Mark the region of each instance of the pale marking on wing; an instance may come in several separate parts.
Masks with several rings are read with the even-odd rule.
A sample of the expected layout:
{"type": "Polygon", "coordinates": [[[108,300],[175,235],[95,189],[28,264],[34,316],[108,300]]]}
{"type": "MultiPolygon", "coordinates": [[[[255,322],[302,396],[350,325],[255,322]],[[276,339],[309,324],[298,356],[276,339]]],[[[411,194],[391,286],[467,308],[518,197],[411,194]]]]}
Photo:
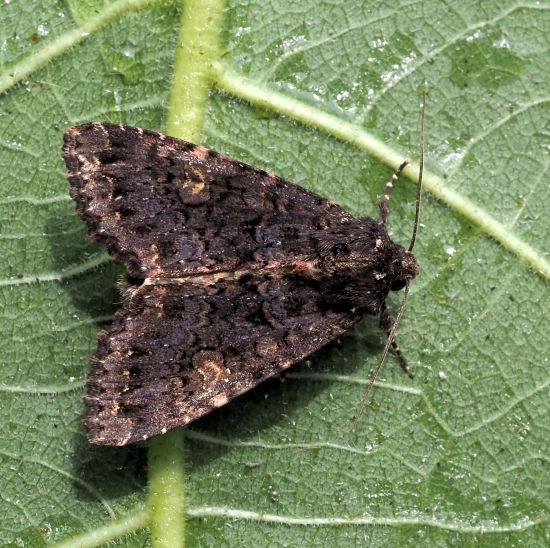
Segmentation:
{"type": "Polygon", "coordinates": [[[280,267],[278,263],[268,264],[265,268],[251,269],[244,269],[232,271],[221,271],[208,274],[190,274],[184,277],[151,277],[145,278],[143,282],[137,289],[144,286],[179,284],[213,285],[222,280],[237,280],[245,275],[259,276],[268,275],[271,277],[283,277],[295,273],[301,273],[314,271],[315,269],[312,262],[296,260],[295,264],[280,267]]]}
{"type": "Polygon", "coordinates": [[[208,400],[207,405],[215,407],[220,407],[224,405],[229,402],[229,398],[224,394],[217,394],[217,395],[208,400]]]}

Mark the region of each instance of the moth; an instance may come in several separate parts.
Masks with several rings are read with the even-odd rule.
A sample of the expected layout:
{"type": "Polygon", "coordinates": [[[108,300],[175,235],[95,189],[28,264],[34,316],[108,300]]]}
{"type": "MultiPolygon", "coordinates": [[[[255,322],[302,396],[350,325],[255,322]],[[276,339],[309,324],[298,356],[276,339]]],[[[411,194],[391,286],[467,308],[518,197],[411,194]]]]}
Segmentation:
{"type": "Polygon", "coordinates": [[[380,202],[381,220],[353,216],[335,203],[276,176],[200,146],[140,128],[95,122],[68,129],[64,136],[63,154],[78,215],[85,221],[90,236],[105,245],[112,258],[124,262],[128,272],[120,287],[124,300],[111,326],[100,332],[87,383],[85,426],[90,443],[118,446],[141,441],[201,417],[291,366],[343,334],[367,314],[380,316],[380,325],[389,335],[385,353],[391,343],[405,370],[408,366],[393,339],[394,328],[385,302],[389,292],[403,289],[418,274],[418,264],[411,251],[392,241],[385,228],[392,186],[408,162],[404,162],[388,184],[380,202]]]}

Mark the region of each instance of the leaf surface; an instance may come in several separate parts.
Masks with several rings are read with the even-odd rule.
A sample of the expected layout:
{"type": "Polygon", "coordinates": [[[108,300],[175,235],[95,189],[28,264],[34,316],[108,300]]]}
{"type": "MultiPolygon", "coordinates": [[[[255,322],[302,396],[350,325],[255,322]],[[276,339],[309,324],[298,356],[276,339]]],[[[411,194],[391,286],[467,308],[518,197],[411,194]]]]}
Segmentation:
{"type": "MultiPolygon", "coordinates": [[[[187,538],[189,546],[396,545],[403,546],[465,544],[543,546],[548,539],[550,350],[548,281],[490,237],[482,227],[426,192],[416,253],[422,268],[397,337],[414,369],[414,379],[406,377],[391,357],[355,434],[349,432],[351,419],[383,345],[375,320],[367,319],[340,341],[290,371],[283,381],[273,380],[188,428],[185,433],[187,538]]],[[[163,130],[179,21],[178,5],[163,2],[139,11],[130,3],[125,13],[89,34],[0,95],[0,289],[3,306],[0,314],[2,382],[0,388],[2,542],[36,546],[81,535],[89,546],[112,538],[127,546],[150,545],[149,533],[138,518],[122,531],[113,519],[137,514],[146,502],[146,448],[109,449],[88,445],[81,426],[83,386],[98,329],[111,319],[119,301],[116,284],[122,270],[87,235],[70,199],[59,152],[62,133],[68,126],[96,119],[163,130]]],[[[418,3],[282,1],[229,3],[221,33],[222,59],[238,75],[361,128],[403,156],[417,157],[419,89],[428,88],[427,140],[428,168],[449,187],[479,206],[483,214],[500,222],[510,236],[540,251],[541,262],[548,261],[548,105],[550,9],[546,3],[484,2],[478,6],[425,0],[418,3]]],[[[354,214],[378,217],[377,200],[394,169],[328,131],[313,129],[266,109],[261,93],[244,102],[219,86],[210,93],[202,140],[205,145],[283,176],[340,203],[354,214]]],[[[81,3],[75,11],[57,2],[30,3],[19,0],[0,7],[0,77],[107,8],[105,3],[81,3]]],[[[414,215],[414,185],[403,179],[394,192],[389,223],[396,241],[408,242],[414,215]]]]}

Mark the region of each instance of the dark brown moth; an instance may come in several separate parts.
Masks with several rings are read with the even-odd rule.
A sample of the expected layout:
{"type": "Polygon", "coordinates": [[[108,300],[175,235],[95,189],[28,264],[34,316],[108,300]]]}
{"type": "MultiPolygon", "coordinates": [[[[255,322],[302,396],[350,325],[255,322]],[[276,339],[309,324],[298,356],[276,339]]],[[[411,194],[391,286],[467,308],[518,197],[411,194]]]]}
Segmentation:
{"type": "Polygon", "coordinates": [[[381,202],[381,221],[353,216],[338,205],[278,177],[194,144],[142,129],[103,123],[91,123],[66,130],[63,149],[72,195],[92,237],[105,244],[112,257],[125,263],[129,273],[122,284],[123,304],[112,325],[99,334],[99,344],[87,382],[85,426],[91,443],[119,446],[141,441],[192,421],[254,387],[329,343],[359,321],[364,314],[378,315],[404,367],[406,363],[395,343],[385,300],[390,290],[401,290],[419,271],[413,254],[390,239],[385,229],[392,185],[408,162],[404,162],[387,186],[381,202]]]}

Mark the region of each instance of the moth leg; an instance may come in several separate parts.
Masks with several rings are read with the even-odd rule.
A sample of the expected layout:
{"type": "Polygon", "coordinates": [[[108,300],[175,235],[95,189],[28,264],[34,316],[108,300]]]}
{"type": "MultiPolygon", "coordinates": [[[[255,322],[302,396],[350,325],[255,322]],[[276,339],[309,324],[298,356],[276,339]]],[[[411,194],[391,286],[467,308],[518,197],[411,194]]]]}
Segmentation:
{"type": "MultiPolygon", "coordinates": [[[[388,337],[393,326],[393,323],[390,317],[388,308],[385,303],[383,303],[379,323],[380,328],[384,330],[387,333],[388,337]]],[[[411,367],[407,360],[401,351],[394,338],[391,344],[392,348],[398,359],[401,366],[405,373],[410,374],[411,367]]]]}
{"type": "Polygon", "coordinates": [[[390,211],[389,205],[390,199],[394,184],[395,184],[406,166],[410,164],[410,159],[405,159],[398,168],[389,181],[386,186],[384,192],[382,196],[379,204],[381,216],[380,225],[385,225],[390,211]]]}

